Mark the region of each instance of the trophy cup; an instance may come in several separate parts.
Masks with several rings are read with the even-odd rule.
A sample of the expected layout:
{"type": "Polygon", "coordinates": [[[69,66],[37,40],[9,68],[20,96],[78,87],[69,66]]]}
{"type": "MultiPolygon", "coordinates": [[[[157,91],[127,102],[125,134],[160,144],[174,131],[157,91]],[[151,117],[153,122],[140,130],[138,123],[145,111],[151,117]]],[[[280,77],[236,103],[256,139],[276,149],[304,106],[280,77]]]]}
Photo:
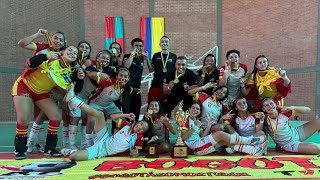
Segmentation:
{"type": "Polygon", "coordinates": [[[149,158],[159,158],[159,155],[156,150],[156,141],[158,140],[158,136],[154,136],[147,142],[148,146],[148,154],[144,157],[149,158]]]}
{"type": "Polygon", "coordinates": [[[182,101],[178,103],[178,105],[172,111],[171,115],[176,122],[178,126],[178,136],[175,145],[174,145],[171,153],[171,157],[174,158],[187,158],[188,152],[188,151],[187,147],[183,141],[181,136],[182,130],[182,126],[184,125],[185,121],[188,116],[188,111],[184,112],[183,109],[183,101],[182,101]]]}

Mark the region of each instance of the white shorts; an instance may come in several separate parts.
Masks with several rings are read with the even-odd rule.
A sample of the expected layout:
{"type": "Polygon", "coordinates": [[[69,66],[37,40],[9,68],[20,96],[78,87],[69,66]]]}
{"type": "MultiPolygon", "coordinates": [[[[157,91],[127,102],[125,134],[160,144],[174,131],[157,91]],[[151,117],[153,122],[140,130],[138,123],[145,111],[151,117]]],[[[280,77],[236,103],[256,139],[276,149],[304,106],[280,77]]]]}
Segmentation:
{"type": "Polygon", "coordinates": [[[111,135],[109,133],[106,127],[102,128],[100,131],[96,133],[96,137],[95,142],[93,146],[87,148],[88,154],[88,160],[96,159],[97,158],[101,158],[107,156],[108,156],[107,150],[105,145],[111,135]]]}
{"type": "Polygon", "coordinates": [[[207,135],[209,136],[206,136],[197,140],[190,142],[188,142],[186,141],[187,146],[194,151],[195,155],[204,155],[209,154],[213,152],[217,151],[218,146],[216,141],[215,141],[211,135],[207,135]]]}
{"type": "MultiPolygon", "coordinates": [[[[75,105],[71,103],[67,103],[69,110],[69,116],[74,117],[79,117],[80,119],[81,115],[81,111],[82,112],[80,108],[79,108],[75,105]]],[[[77,96],[77,98],[78,98],[82,101],[87,104],[88,103],[88,99],[84,99],[80,97],[77,96]]]]}
{"type": "Polygon", "coordinates": [[[290,152],[298,152],[298,148],[300,143],[306,140],[305,134],[303,126],[298,126],[300,127],[292,128],[292,129],[294,133],[293,137],[292,137],[291,141],[290,141],[284,145],[280,147],[283,149],[290,152]]]}

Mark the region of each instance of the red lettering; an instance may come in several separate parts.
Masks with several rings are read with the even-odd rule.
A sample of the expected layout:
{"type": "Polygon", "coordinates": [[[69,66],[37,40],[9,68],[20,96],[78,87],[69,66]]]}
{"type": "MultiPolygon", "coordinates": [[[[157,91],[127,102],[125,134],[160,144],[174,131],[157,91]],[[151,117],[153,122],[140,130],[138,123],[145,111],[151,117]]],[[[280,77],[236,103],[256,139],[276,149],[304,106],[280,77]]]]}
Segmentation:
{"type": "Polygon", "coordinates": [[[234,162],[223,159],[214,159],[212,160],[198,160],[192,163],[192,166],[195,167],[205,168],[213,170],[226,170],[231,169],[237,166],[236,165],[234,162]]]}
{"type": "Polygon", "coordinates": [[[283,161],[289,161],[294,163],[301,167],[305,168],[305,171],[298,171],[301,173],[305,175],[313,175],[314,173],[314,171],[309,168],[316,168],[316,169],[320,168],[311,162],[309,161],[314,159],[312,158],[303,158],[297,157],[293,158],[287,157],[276,157],[278,158],[273,158],[274,160],[283,161]]]}
{"type": "Polygon", "coordinates": [[[147,163],[145,166],[147,168],[151,168],[161,170],[177,170],[181,169],[185,167],[189,167],[191,164],[191,163],[182,159],[160,159],[152,162],[147,163]],[[164,167],[165,164],[169,162],[175,162],[173,163],[175,164],[170,167],[164,167]]]}
{"type": "Polygon", "coordinates": [[[97,171],[120,171],[127,170],[138,169],[142,166],[139,165],[142,165],[146,163],[146,161],[140,160],[115,160],[111,161],[105,161],[96,168],[94,169],[97,171]]]}
{"type": "Polygon", "coordinates": [[[237,163],[239,166],[246,167],[253,169],[273,169],[280,168],[284,165],[283,164],[276,161],[271,160],[263,158],[242,158],[244,159],[240,159],[237,163]],[[256,163],[258,161],[265,163],[264,167],[257,166],[256,163]]]}

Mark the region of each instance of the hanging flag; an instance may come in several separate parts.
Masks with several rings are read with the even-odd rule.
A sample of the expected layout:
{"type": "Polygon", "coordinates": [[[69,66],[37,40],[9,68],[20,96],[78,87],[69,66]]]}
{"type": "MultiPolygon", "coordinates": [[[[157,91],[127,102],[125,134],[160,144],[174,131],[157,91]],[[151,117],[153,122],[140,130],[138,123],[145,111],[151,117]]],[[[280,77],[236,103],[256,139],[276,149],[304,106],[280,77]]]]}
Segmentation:
{"type": "Polygon", "coordinates": [[[143,50],[148,52],[149,56],[149,60],[151,60],[152,56],[157,52],[159,52],[161,51],[160,42],[160,38],[165,35],[164,22],[164,18],[162,17],[141,17],[140,22],[140,38],[144,41],[144,45],[143,50]]]}
{"type": "Polygon", "coordinates": [[[106,26],[106,44],[105,49],[109,49],[110,44],[114,42],[117,42],[121,45],[122,51],[120,52],[124,53],[124,41],[123,36],[124,38],[123,23],[123,17],[107,17],[105,18],[106,26]]]}

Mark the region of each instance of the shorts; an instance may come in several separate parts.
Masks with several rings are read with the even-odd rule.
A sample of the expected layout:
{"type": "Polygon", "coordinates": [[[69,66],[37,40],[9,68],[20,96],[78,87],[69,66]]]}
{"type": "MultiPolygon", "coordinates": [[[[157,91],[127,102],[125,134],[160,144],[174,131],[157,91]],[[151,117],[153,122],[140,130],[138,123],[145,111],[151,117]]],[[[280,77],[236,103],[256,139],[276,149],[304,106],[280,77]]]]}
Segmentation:
{"type": "Polygon", "coordinates": [[[93,146],[87,148],[88,154],[88,160],[96,159],[97,158],[101,158],[107,156],[108,156],[107,150],[106,147],[106,143],[111,136],[108,131],[106,127],[100,130],[100,131],[96,133],[96,139],[94,140],[95,142],[93,146]]]}
{"type": "Polygon", "coordinates": [[[103,106],[97,105],[99,104],[92,103],[88,104],[93,108],[94,108],[103,112],[106,117],[108,117],[113,114],[118,114],[122,113],[119,109],[115,104],[115,103],[111,101],[109,102],[103,106]]]}
{"type": "Polygon", "coordinates": [[[23,81],[23,80],[20,76],[15,82],[12,88],[12,92],[11,95],[14,96],[22,96],[31,98],[34,102],[41,100],[50,98],[50,97],[49,93],[46,93],[38,94],[34,92],[30,89],[27,86],[23,81]]]}
{"type": "Polygon", "coordinates": [[[303,126],[298,126],[300,127],[292,128],[292,129],[294,133],[293,137],[292,137],[291,141],[290,141],[284,145],[280,147],[283,149],[290,152],[298,152],[298,148],[300,143],[306,140],[305,134],[303,126]]]}
{"type": "MultiPolygon", "coordinates": [[[[69,110],[69,116],[74,117],[79,117],[80,119],[81,115],[81,111],[82,112],[80,108],[79,108],[75,105],[71,103],[67,103],[67,106],[69,110]]],[[[82,101],[87,104],[88,103],[88,99],[85,100],[80,97],[76,96],[78,98],[82,101]]]]}
{"type": "Polygon", "coordinates": [[[187,146],[191,149],[192,149],[195,155],[204,155],[209,154],[218,150],[216,149],[219,147],[217,143],[213,138],[211,135],[207,135],[209,136],[206,136],[197,140],[190,142],[188,142],[186,141],[187,146]]]}

